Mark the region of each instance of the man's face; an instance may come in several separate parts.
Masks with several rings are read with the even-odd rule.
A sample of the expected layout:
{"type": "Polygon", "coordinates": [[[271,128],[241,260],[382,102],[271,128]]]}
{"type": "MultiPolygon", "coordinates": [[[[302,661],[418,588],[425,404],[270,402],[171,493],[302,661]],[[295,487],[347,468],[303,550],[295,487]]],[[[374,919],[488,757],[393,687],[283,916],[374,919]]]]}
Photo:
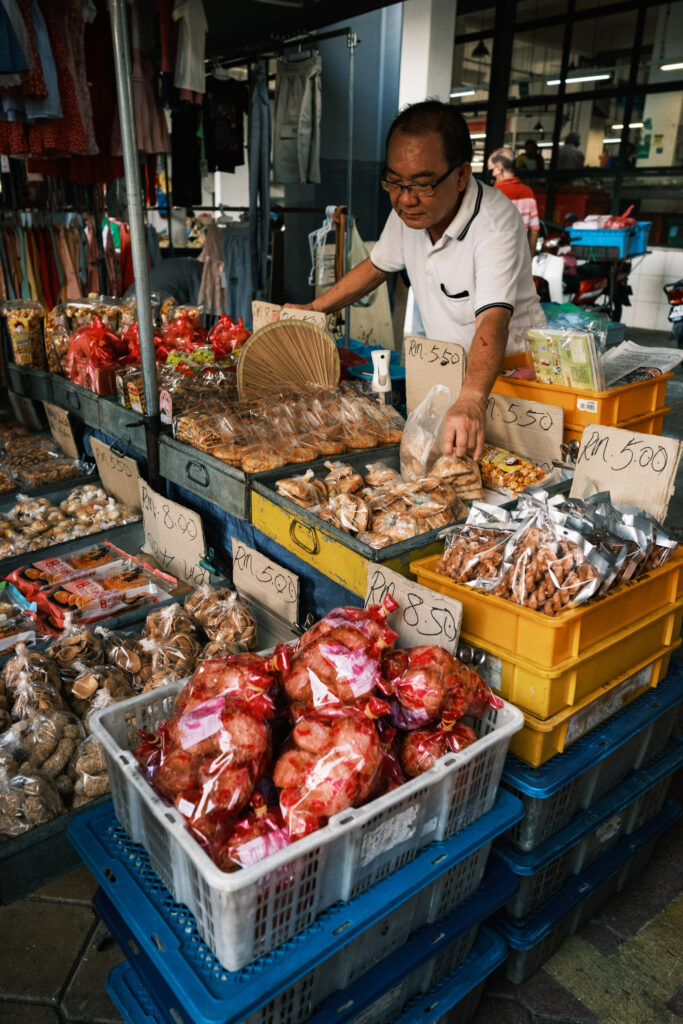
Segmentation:
{"type": "MultiPolygon", "coordinates": [[[[408,227],[419,229],[428,229],[434,240],[438,239],[454,217],[471,173],[471,164],[464,163],[449,174],[431,196],[412,196],[404,190],[390,196],[393,209],[408,227]]],[[[435,181],[447,172],[449,167],[444,154],[441,137],[434,131],[418,136],[407,135],[399,131],[394,133],[388,145],[386,175],[389,180],[399,181],[404,184],[428,184],[435,181]]]]}
{"type": "Polygon", "coordinates": [[[497,181],[500,176],[501,176],[503,169],[501,164],[494,162],[490,157],[487,166],[492,175],[493,179],[497,181]]]}

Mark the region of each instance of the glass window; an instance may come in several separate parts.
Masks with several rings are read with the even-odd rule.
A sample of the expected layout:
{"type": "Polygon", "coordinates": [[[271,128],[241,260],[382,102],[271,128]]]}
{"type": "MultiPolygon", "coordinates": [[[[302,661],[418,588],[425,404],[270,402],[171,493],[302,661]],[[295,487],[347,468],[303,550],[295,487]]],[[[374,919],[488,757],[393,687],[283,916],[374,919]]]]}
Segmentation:
{"type": "Polygon", "coordinates": [[[565,24],[561,23],[540,28],[532,28],[516,31],[513,44],[509,90],[508,94],[510,99],[539,95],[557,94],[560,75],[565,24]],[[549,86],[548,81],[556,80],[556,86],[549,86]]]}
{"type": "Polygon", "coordinates": [[[489,85],[491,74],[491,55],[493,47],[492,37],[484,40],[459,44],[454,47],[454,56],[451,95],[452,100],[457,103],[487,102],[488,97],[489,85]]]}
{"type": "Polygon", "coordinates": [[[635,35],[637,14],[635,10],[616,14],[609,14],[575,22],[572,35],[569,66],[566,78],[566,92],[569,96],[597,89],[614,87],[629,80],[631,56],[635,35]]]}

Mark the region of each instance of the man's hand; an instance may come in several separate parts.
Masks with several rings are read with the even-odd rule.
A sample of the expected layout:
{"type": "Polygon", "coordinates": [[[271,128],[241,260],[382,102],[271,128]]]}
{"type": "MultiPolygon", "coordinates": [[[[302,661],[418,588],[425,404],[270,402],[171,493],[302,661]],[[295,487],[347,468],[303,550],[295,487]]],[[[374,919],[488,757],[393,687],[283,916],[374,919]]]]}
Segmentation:
{"type": "MultiPolygon", "coordinates": [[[[293,308],[307,310],[314,310],[313,303],[303,304],[285,303],[282,308],[284,309],[289,308],[293,308]]],[[[269,318],[268,323],[274,323],[279,321],[281,313],[279,311],[272,314],[269,318]]]]}
{"type": "Polygon", "coordinates": [[[470,398],[462,395],[447,412],[444,433],[444,451],[447,455],[453,453],[458,456],[463,456],[471,454],[475,461],[481,457],[484,443],[486,403],[484,399],[470,398]]]}

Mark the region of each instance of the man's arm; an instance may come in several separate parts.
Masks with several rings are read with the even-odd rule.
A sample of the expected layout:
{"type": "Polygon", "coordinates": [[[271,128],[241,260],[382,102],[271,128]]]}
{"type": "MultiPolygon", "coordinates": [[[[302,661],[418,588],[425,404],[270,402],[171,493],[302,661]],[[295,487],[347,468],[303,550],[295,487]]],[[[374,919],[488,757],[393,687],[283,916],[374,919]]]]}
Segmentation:
{"type": "Polygon", "coordinates": [[[508,338],[508,330],[511,314],[509,310],[501,307],[495,307],[481,312],[475,322],[475,332],[468,358],[466,375],[460,395],[448,412],[444,432],[444,451],[447,455],[454,451],[456,455],[461,456],[471,453],[476,461],[481,455],[484,442],[486,403],[501,366],[508,338]]]}
{"type": "Polygon", "coordinates": [[[539,233],[538,229],[529,229],[528,234],[528,239],[532,260],[536,253],[536,245],[539,233]]]}
{"type": "Polygon", "coordinates": [[[325,313],[334,312],[347,306],[370,292],[387,280],[390,275],[374,266],[369,257],[354,267],[327,291],[307,305],[284,304],[291,307],[314,310],[325,313]]]}

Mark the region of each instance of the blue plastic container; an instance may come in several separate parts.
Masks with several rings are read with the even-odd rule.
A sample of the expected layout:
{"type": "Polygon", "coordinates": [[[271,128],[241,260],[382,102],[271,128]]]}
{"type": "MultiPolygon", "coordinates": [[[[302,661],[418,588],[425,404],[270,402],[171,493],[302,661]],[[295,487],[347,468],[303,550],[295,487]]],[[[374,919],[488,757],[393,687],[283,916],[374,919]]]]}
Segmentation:
{"type": "Polygon", "coordinates": [[[586,871],[570,879],[555,895],[525,917],[517,920],[504,911],[494,917],[490,924],[504,939],[510,948],[506,969],[507,977],[516,984],[524,982],[549,959],[566,937],[574,934],[596,915],[612,894],[625,888],[648,862],[656,839],[680,817],[681,807],[673,801],[667,801],[661,813],[632,836],[625,837],[586,871]]]}
{"type": "Polygon", "coordinates": [[[683,740],[679,737],[673,737],[666,751],[645,769],[633,773],[601,799],[574,817],[569,825],[531,852],[520,851],[504,840],[498,840],[494,846],[494,854],[520,878],[519,890],[505,909],[514,917],[521,917],[529,913],[559,890],[569,876],[579,874],[610,850],[624,836],[636,832],[661,811],[669,789],[672,775],[683,766],[683,740]]]}
{"type": "Polygon", "coordinates": [[[578,249],[590,248],[597,259],[625,257],[644,253],[647,249],[647,243],[651,222],[643,221],[630,228],[606,229],[576,229],[570,228],[569,235],[575,255],[587,258],[584,253],[579,254],[578,249]]]}
{"type": "Polygon", "coordinates": [[[533,769],[511,755],[506,758],[501,784],[520,798],[525,806],[525,816],[506,836],[510,843],[522,850],[532,850],[565,827],[577,811],[588,807],[621,782],[629,772],[644,767],[666,748],[675,724],[674,708],[683,700],[683,673],[678,662],[672,662],[671,674],[654,690],[649,691],[542,766],[533,769]]]}
{"type": "MultiPolygon", "coordinates": [[[[307,976],[359,937],[364,944],[373,927],[373,941],[381,945],[383,928],[390,915],[418,893],[428,895],[428,888],[496,838],[521,816],[521,804],[509,794],[501,792],[493,809],[454,837],[423,849],[415,859],[351,901],[337,904],[322,914],[310,928],[242,970],[230,972],[225,969],[202,940],[187,906],[176,903],[152,870],[145,848],[132,842],[118,824],[111,809],[104,808],[82,816],[67,833],[130,933],[122,940],[128,953],[130,938],[171,990],[175,1009],[188,1012],[187,1024],[226,1024],[244,1020],[288,990],[287,999],[295,986],[299,1009],[306,995],[307,976]]],[[[505,867],[505,895],[498,890],[501,906],[510,899],[516,885],[505,867]]],[[[469,903],[461,903],[455,912],[454,928],[467,920],[464,909],[469,903]]],[[[367,941],[368,967],[374,952],[367,941]]],[[[480,920],[486,915],[480,904],[480,920]]],[[[419,962],[413,952],[413,967],[419,962]]]]}

